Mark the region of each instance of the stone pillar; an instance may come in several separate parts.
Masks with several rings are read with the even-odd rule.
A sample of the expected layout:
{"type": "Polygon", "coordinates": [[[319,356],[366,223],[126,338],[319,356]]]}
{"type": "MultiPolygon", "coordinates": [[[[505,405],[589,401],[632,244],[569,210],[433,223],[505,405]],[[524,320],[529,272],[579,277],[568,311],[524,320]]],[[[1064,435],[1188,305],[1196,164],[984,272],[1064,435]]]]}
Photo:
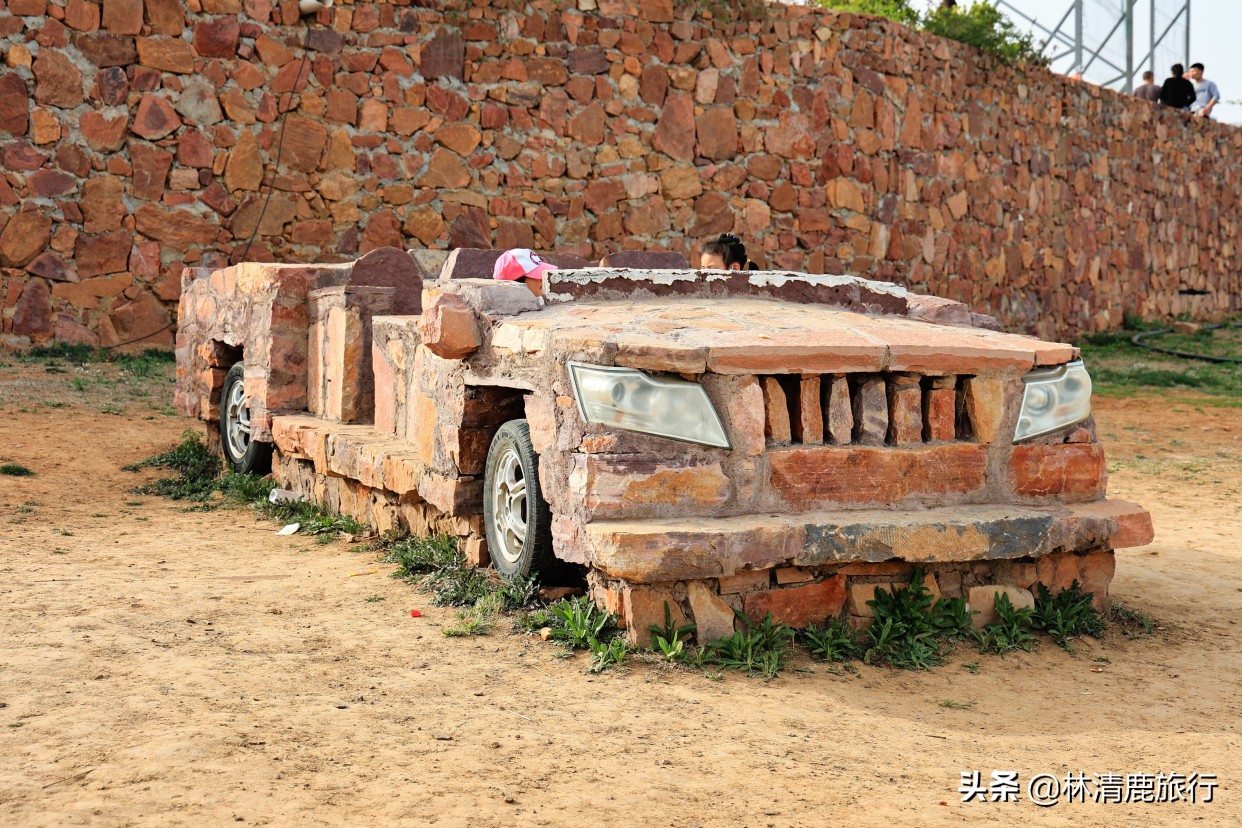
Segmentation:
{"type": "Polygon", "coordinates": [[[391,287],[357,286],[347,285],[316,290],[309,293],[312,320],[309,334],[308,405],[311,412],[328,420],[345,423],[371,423],[373,419],[375,390],[372,363],[372,316],[392,313],[395,289],[391,287]]]}

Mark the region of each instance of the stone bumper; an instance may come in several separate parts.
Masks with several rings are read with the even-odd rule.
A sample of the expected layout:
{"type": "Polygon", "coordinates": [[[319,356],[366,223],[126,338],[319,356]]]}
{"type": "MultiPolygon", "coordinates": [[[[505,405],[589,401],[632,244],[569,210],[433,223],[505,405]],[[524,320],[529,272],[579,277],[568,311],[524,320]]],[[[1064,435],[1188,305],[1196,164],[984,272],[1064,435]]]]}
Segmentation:
{"type": "Polygon", "coordinates": [[[785,566],[811,567],[854,562],[878,563],[897,559],[909,563],[935,563],[1038,558],[1051,553],[1138,546],[1150,543],[1153,535],[1150,515],[1136,503],[1106,501],[1041,508],[1003,505],[979,505],[905,511],[857,510],[775,515],[631,521],[596,521],[586,526],[578,549],[588,563],[612,577],[639,584],[730,576],[743,571],[785,566]]]}

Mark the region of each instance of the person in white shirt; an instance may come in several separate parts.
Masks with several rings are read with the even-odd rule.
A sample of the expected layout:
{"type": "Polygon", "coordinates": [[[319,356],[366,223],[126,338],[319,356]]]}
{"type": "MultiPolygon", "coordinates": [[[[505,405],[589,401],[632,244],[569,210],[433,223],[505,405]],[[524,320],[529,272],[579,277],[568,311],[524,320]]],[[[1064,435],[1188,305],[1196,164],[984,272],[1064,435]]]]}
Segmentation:
{"type": "Polygon", "coordinates": [[[1193,63],[1188,73],[1195,90],[1196,98],[1190,108],[1193,113],[1201,117],[1210,118],[1212,110],[1220,102],[1220,93],[1215,83],[1204,78],[1204,65],[1200,63],[1193,63]]]}

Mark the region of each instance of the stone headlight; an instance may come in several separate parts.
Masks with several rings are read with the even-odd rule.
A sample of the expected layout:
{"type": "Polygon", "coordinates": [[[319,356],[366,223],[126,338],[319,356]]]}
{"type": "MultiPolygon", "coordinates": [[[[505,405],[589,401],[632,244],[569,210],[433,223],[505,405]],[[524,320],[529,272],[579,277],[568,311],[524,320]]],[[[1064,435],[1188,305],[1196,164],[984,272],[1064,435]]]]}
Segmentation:
{"type": "Polygon", "coordinates": [[[1081,359],[1064,365],[1029,372],[1024,378],[1025,386],[1020,414],[1014,437],[1015,442],[1043,435],[1083,421],[1091,414],[1092,382],[1081,359]]]}
{"type": "Polygon", "coordinates": [[[702,386],[691,381],[652,377],[637,369],[596,366],[570,362],[568,366],[579,410],[586,422],[726,449],[732,448],[719,417],[702,386]]]}

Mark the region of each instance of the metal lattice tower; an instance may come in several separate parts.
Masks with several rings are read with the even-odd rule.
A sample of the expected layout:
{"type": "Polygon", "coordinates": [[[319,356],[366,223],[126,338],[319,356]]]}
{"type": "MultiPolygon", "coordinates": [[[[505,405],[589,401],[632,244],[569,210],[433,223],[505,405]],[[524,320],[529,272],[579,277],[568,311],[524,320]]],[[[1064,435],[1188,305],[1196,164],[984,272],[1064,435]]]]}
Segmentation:
{"type": "Polygon", "coordinates": [[[1173,62],[1190,65],[1190,26],[1191,0],[1079,0],[1069,0],[1063,13],[1041,19],[1052,8],[1063,7],[1061,3],[1032,0],[998,0],[997,5],[1023,27],[1029,27],[1055,70],[1065,74],[1079,74],[1101,85],[1127,92],[1132,91],[1136,73],[1147,67],[1160,79],[1173,62]],[[1136,55],[1136,28],[1147,33],[1146,52],[1136,55]],[[1044,23],[1051,19],[1058,20],[1051,28],[1044,23]]]}

